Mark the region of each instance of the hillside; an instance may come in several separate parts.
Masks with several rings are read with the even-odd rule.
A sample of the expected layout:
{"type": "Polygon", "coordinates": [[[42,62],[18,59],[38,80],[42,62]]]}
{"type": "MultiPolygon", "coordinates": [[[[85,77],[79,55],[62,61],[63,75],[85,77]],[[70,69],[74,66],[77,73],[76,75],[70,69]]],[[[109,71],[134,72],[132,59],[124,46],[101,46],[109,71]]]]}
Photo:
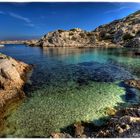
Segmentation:
{"type": "Polygon", "coordinates": [[[59,30],[52,32],[50,32],[42,37],[37,43],[31,43],[32,46],[49,47],[107,47],[105,48],[112,47],[140,47],[140,11],[138,11],[124,18],[111,22],[111,23],[100,26],[94,30],[90,32],[77,28],[72,29],[68,30],[59,30]]]}

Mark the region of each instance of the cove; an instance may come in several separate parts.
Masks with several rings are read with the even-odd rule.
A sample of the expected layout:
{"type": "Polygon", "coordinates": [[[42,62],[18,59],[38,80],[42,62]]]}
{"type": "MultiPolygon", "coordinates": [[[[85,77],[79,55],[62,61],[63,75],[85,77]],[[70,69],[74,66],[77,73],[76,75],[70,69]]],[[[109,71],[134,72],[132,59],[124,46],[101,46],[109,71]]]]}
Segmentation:
{"type": "Polygon", "coordinates": [[[126,52],[135,51],[132,49],[98,49],[84,48],[80,49],[76,48],[46,48],[30,47],[23,45],[6,45],[6,47],[0,49],[0,53],[1,52],[14,58],[20,60],[29,64],[33,64],[34,68],[30,83],[27,83],[24,90],[27,96],[27,98],[20,104],[18,108],[11,113],[6,120],[5,128],[1,135],[5,135],[7,137],[33,137],[38,136],[43,137],[47,137],[53,132],[57,132],[71,124],[76,122],[83,121],[92,122],[98,125],[104,123],[109,116],[107,112],[107,108],[122,108],[130,105],[139,103],[139,98],[140,92],[135,89],[129,89],[121,84],[125,80],[133,78],[140,78],[140,73],[139,69],[140,65],[139,56],[130,55],[126,52]],[[126,93],[130,91],[132,95],[126,93]]]}

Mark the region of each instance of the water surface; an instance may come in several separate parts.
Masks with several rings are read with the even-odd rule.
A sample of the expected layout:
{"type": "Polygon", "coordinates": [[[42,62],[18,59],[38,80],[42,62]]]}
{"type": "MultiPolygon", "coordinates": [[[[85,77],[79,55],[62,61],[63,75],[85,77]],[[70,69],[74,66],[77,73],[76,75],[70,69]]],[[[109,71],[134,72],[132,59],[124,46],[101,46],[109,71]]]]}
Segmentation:
{"type": "Polygon", "coordinates": [[[24,45],[6,45],[6,47],[0,49],[0,52],[27,63],[30,64],[34,64],[34,70],[31,78],[32,84],[26,84],[24,89],[26,93],[27,97],[19,107],[7,118],[5,130],[0,134],[10,137],[31,137],[36,136],[45,137],[49,136],[51,132],[58,131],[66,127],[75,122],[81,121],[85,121],[92,122],[98,125],[103,123],[108,117],[108,108],[118,108],[127,106],[134,104],[139,103],[139,98],[140,92],[133,88],[126,88],[122,83],[124,80],[134,78],[140,78],[140,63],[138,55],[132,55],[132,52],[136,52],[140,51],[139,49],[94,49],[84,48],[80,49],[72,48],[48,48],[28,47],[24,45]]]}

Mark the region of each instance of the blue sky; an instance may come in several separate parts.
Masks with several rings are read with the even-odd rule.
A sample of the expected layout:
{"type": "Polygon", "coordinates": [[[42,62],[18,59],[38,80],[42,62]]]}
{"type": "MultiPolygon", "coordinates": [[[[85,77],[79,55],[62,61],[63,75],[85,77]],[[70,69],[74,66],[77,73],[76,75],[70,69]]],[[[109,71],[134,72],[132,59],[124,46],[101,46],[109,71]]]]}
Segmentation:
{"type": "Polygon", "coordinates": [[[52,3],[0,3],[0,38],[1,40],[8,39],[24,39],[39,38],[43,35],[50,31],[53,31],[59,29],[64,29],[79,28],[90,31],[101,25],[126,16],[138,10],[140,10],[140,3],[97,3],[93,2],[85,3],[68,3],[64,2],[58,3],[54,2],[52,3]]]}

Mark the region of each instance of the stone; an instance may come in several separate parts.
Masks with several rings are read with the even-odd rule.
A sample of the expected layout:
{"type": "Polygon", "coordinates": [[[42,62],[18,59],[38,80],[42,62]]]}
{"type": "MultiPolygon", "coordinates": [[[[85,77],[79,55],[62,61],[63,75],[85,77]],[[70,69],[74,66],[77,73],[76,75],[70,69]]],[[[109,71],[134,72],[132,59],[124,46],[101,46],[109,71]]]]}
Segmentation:
{"type": "Polygon", "coordinates": [[[74,124],[75,130],[75,137],[83,137],[84,133],[84,125],[83,127],[81,123],[76,123],[74,124]]]}
{"type": "Polygon", "coordinates": [[[130,79],[131,80],[126,80],[125,83],[126,84],[130,86],[130,87],[134,87],[135,88],[140,89],[140,80],[130,79]]]}
{"type": "Polygon", "coordinates": [[[28,79],[27,74],[32,68],[33,67],[29,65],[14,59],[10,57],[3,54],[0,54],[0,106],[1,108],[5,106],[6,105],[8,101],[12,100],[14,98],[20,98],[24,97],[24,93],[22,89],[25,83],[28,79]]]}

